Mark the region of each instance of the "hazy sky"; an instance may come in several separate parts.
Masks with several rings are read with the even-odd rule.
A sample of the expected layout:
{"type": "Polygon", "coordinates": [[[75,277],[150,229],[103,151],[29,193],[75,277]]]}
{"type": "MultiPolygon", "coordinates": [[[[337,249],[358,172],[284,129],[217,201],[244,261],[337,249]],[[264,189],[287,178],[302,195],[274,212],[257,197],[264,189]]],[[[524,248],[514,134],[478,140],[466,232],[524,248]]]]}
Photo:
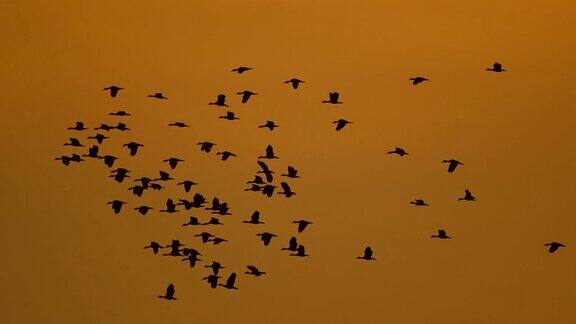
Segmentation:
{"type": "Polygon", "coordinates": [[[5,323],[479,323],[576,323],[576,299],[574,145],[576,118],[574,99],[576,4],[570,1],[263,1],[199,0],[177,1],[4,1],[0,2],[2,117],[0,121],[0,168],[2,212],[0,322],[5,323]],[[158,170],[168,170],[162,160],[172,156],[186,160],[171,175],[200,183],[192,191],[229,202],[233,216],[220,217],[225,226],[207,229],[231,242],[217,246],[205,245],[192,236],[203,229],[180,226],[192,215],[208,221],[209,212],[202,210],[172,214],[158,213],[167,198],[192,198],[173,182],[164,190],[136,198],[126,189],[131,183],[116,184],[101,161],[90,161],[65,167],[53,158],[82,150],[62,146],[72,135],[88,145],[95,131],[74,132],[66,129],[79,119],[92,128],[102,123],[125,122],[133,131],[108,133],[113,138],[101,145],[102,153],[118,156],[117,165],[132,170],[132,177],[157,176],[158,170]],[[242,190],[258,169],[256,158],[271,143],[280,159],[268,163],[278,176],[289,164],[300,170],[302,179],[289,181],[297,196],[268,198],[242,190]],[[152,240],[165,243],[177,238],[205,254],[196,269],[186,263],[141,249],[152,240]],[[210,288],[200,279],[210,271],[202,267],[215,259],[239,274],[236,291],[210,288]],[[279,250],[297,230],[292,220],[305,218],[315,223],[298,236],[311,257],[292,258],[279,250]],[[231,109],[242,119],[231,122],[216,118],[227,110],[207,105],[219,93],[227,94],[231,109]],[[198,141],[216,142],[216,151],[229,150],[239,155],[226,162],[199,150],[198,141]],[[172,281],[179,301],[170,302],[156,298],[172,281]],[[266,249],[254,235],[265,230],[279,235],[266,249]],[[266,223],[257,227],[240,223],[258,209],[266,223]],[[135,158],[120,146],[130,140],[145,144],[135,158]],[[376,262],[355,261],[367,244],[374,248],[376,262]],[[320,104],[331,90],[340,92],[343,105],[320,104]],[[247,264],[255,264],[268,275],[258,278],[243,275],[247,264]],[[260,93],[243,106],[235,93],[244,89],[260,93]],[[465,164],[450,175],[441,160],[454,158],[465,164]],[[114,100],[100,89],[113,84],[126,88],[114,100]],[[129,202],[117,216],[106,202],[117,198],[129,202]],[[543,244],[554,240],[568,247],[548,255],[543,244]],[[427,76],[432,82],[412,87],[407,78],[417,75],[427,76]],[[142,203],[157,208],[145,217],[131,210],[142,203]],[[256,127],[269,119],[282,126],[272,133],[256,127]],[[497,60],[509,71],[494,74],[483,71],[497,60]],[[477,202],[456,202],[466,188],[474,192],[477,202]],[[429,239],[439,227],[447,230],[453,240],[429,239]],[[307,81],[296,91],[282,82],[293,77],[307,81]],[[404,158],[384,153],[399,145],[411,153],[404,158]],[[348,119],[354,123],[336,133],[332,120],[348,119]],[[229,71],[239,64],[256,68],[240,76],[229,71]],[[424,198],[431,206],[423,209],[407,204],[415,198],[424,198]],[[132,117],[111,117],[107,113],[122,109],[133,113],[132,117]],[[161,102],[145,96],[161,90],[169,99],[161,102]],[[176,120],[192,125],[185,130],[166,127],[176,120]]]}

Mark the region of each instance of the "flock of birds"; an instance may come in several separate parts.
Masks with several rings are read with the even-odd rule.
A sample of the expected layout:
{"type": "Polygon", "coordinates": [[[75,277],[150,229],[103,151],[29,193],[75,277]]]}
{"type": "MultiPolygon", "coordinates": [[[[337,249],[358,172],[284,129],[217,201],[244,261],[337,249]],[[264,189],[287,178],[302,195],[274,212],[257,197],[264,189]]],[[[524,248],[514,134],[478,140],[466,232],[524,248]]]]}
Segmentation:
{"type": "MultiPolygon", "coordinates": [[[[180,205],[187,211],[193,208],[207,210],[211,212],[209,221],[201,222],[196,216],[190,216],[188,222],[181,226],[194,226],[223,225],[218,216],[231,215],[229,204],[214,196],[210,203],[201,193],[194,193],[191,199],[178,199],[178,203],[170,198],[166,200],[165,207],[159,212],[176,213],[180,205]]],[[[100,146],[109,137],[99,132],[86,138],[96,141],[98,145],[90,145],[87,154],[64,155],[55,158],[68,167],[72,162],[79,163],[88,159],[101,160],[111,170],[109,177],[122,184],[132,171],[119,167],[112,169],[118,157],[111,155],[100,155],[100,146]]],[[[270,199],[279,186],[274,184],[274,173],[264,160],[279,159],[272,146],[268,144],[263,155],[256,157],[259,168],[252,180],[246,182],[250,185],[245,191],[259,192],[270,199]]],[[[158,254],[161,249],[169,249],[165,256],[180,257],[182,261],[187,261],[192,269],[204,254],[193,248],[189,247],[175,239],[165,245],[153,241],[143,249],[151,249],[153,254],[158,254]]],[[[159,177],[142,176],[133,180],[136,184],[128,188],[135,196],[140,197],[148,190],[162,190],[167,182],[175,179],[167,171],[159,171],[159,177]]],[[[211,270],[203,279],[214,289],[220,286],[229,289],[236,289],[236,272],[231,272],[224,283],[220,283],[220,270],[226,268],[220,262],[214,261],[203,267],[211,270]]],[[[305,246],[300,243],[295,235],[288,240],[288,245],[280,250],[292,252],[290,256],[307,257],[305,246]]],[[[203,231],[193,236],[200,238],[202,243],[217,245],[228,241],[209,232],[203,231]]],[[[115,125],[101,124],[92,130],[108,132],[113,131],[131,131],[125,123],[119,122],[115,125]]],[[[282,180],[279,184],[282,190],[275,193],[290,198],[296,194],[288,182],[282,180]]],[[[269,232],[261,232],[256,235],[265,247],[269,246],[276,234],[269,232]]],[[[123,145],[132,157],[136,156],[140,148],[145,145],[135,142],[130,142],[123,145]]],[[[177,182],[177,186],[182,186],[185,193],[189,193],[198,183],[188,179],[182,179],[177,182]]],[[[372,248],[368,245],[357,259],[369,261],[376,260],[372,248]]],[[[292,166],[287,166],[287,173],[281,173],[282,179],[299,179],[298,170],[292,166]]],[[[267,273],[253,265],[247,265],[244,274],[259,277],[267,273]]],[[[326,104],[343,104],[338,92],[330,92],[327,100],[320,101],[326,104]]],[[[463,163],[453,158],[441,162],[448,164],[447,171],[452,174],[463,163]]],[[[174,284],[170,283],[164,294],[157,297],[176,301],[174,284]]],[[[254,211],[249,219],[241,222],[253,225],[265,224],[260,220],[260,211],[254,211]]],[[[291,222],[297,225],[297,232],[302,233],[313,222],[302,219],[291,222]]],[[[218,94],[215,101],[207,103],[220,107],[228,107],[225,94],[218,94]]],[[[126,202],[119,200],[108,201],[115,214],[119,214],[126,202]]],[[[248,103],[251,97],[259,94],[248,90],[236,93],[241,96],[242,104],[248,103]]],[[[201,151],[210,154],[216,144],[207,141],[198,143],[201,151]]],[[[163,160],[172,171],[184,160],[174,157],[163,160]]],[[[235,153],[225,150],[215,153],[223,162],[233,157],[238,157],[235,153]]],[[[353,122],[343,119],[333,121],[336,131],[340,131],[353,122]]],[[[117,97],[122,88],[114,85],[103,89],[113,98],[117,97]]],[[[545,243],[549,253],[553,253],[565,245],[558,242],[545,243]]],[[[444,229],[440,229],[429,237],[441,239],[452,239],[444,229]]],[[[402,157],[410,154],[400,146],[386,153],[402,157]]],[[[257,127],[272,131],[279,126],[273,121],[269,120],[257,127]]],[[[89,130],[83,122],[79,121],[67,129],[75,131],[84,131],[89,130]]],[[[464,189],[464,196],[457,199],[459,201],[475,201],[476,199],[470,190],[464,189]]],[[[132,208],[142,215],[147,215],[154,207],[143,205],[132,208]]],[[[305,81],[293,78],[284,82],[291,85],[296,91],[305,81]]],[[[78,138],[71,137],[65,146],[85,147],[78,138]]],[[[429,81],[426,77],[416,76],[409,79],[414,86],[429,81]]],[[[218,117],[230,121],[239,120],[234,112],[227,110],[226,114],[218,117]]],[[[415,199],[408,204],[424,208],[430,205],[423,199],[415,199]]],[[[485,71],[506,72],[500,63],[495,63],[485,71]]],[[[242,74],[254,68],[241,66],[233,69],[232,72],[242,74]]],[[[117,117],[132,116],[128,112],[121,110],[108,114],[117,117]]],[[[163,93],[157,92],[147,97],[160,100],[167,100],[163,93]]],[[[178,121],[167,126],[182,128],[189,127],[186,123],[178,121]]]]}

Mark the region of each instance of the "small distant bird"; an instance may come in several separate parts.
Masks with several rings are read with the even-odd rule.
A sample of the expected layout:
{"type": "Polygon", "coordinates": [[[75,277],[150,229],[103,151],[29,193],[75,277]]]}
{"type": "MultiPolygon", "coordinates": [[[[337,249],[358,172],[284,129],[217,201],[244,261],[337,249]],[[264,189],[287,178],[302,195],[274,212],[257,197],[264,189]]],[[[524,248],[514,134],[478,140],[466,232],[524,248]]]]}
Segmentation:
{"type": "Polygon", "coordinates": [[[297,251],[297,253],[290,254],[290,256],[294,256],[303,257],[310,256],[305,253],[305,247],[303,245],[299,245],[297,251]]]}
{"type": "Polygon", "coordinates": [[[417,206],[430,206],[422,199],[415,199],[415,200],[410,202],[410,204],[417,206]]]}
{"type": "Polygon", "coordinates": [[[273,181],[273,177],[272,175],[274,172],[270,170],[266,164],[262,161],[257,161],[258,165],[260,166],[262,170],[261,171],[257,171],[258,174],[264,174],[267,182],[271,182],[273,181]]]}
{"type": "Polygon", "coordinates": [[[190,126],[182,122],[176,122],[168,124],[168,126],[180,127],[181,128],[188,127],[190,126]]]}
{"type": "Polygon", "coordinates": [[[243,223],[254,224],[264,224],[264,222],[261,222],[260,219],[260,212],[258,211],[254,211],[251,216],[250,219],[251,220],[244,220],[243,223]]]}
{"type": "Polygon", "coordinates": [[[430,80],[424,77],[418,76],[414,77],[412,77],[408,80],[413,82],[411,83],[414,85],[416,85],[425,81],[430,81],[430,80]]]}
{"type": "Polygon", "coordinates": [[[173,201],[173,200],[169,198],[165,203],[166,207],[167,208],[159,211],[161,212],[174,213],[179,211],[177,210],[176,209],[176,205],[173,201]]]}
{"type": "Polygon", "coordinates": [[[124,168],[118,168],[115,170],[111,170],[111,175],[108,177],[113,177],[116,182],[121,183],[125,180],[124,179],[129,177],[131,177],[126,174],[132,171],[130,171],[124,168]]]}
{"type": "Polygon", "coordinates": [[[147,206],[144,205],[139,207],[134,208],[134,210],[137,210],[140,214],[145,215],[149,212],[148,211],[152,210],[154,208],[147,206]]]}
{"type": "Polygon", "coordinates": [[[210,285],[211,288],[214,289],[217,287],[218,283],[218,279],[223,277],[221,277],[213,274],[203,278],[202,280],[206,280],[210,285]]]}
{"type": "Polygon", "coordinates": [[[172,178],[168,172],[163,171],[159,171],[160,178],[157,178],[152,181],[165,181],[174,180],[174,178],[172,178]]]}
{"type": "Polygon", "coordinates": [[[365,248],[363,256],[356,257],[356,259],[371,260],[375,260],[377,259],[373,258],[373,251],[369,246],[365,248]]]}
{"type": "Polygon", "coordinates": [[[445,230],[441,229],[439,229],[437,234],[433,235],[431,235],[431,238],[450,239],[451,239],[451,237],[447,235],[445,230]]]}
{"type": "Polygon", "coordinates": [[[347,124],[351,124],[352,122],[343,119],[339,119],[339,120],[334,121],[331,123],[336,124],[336,131],[339,131],[344,128],[347,124]]]}
{"type": "Polygon", "coordinates": [[[203,207],[203,206],[206,202],[206,200],[204,196],[198,193],[196,193],[195,195],[194,193],[193,200],[194,204],[199,207],[203,207]]]}
{"type": "Polygon", "coordinates": [[[222,119],[230,120],[231,121],[241,119],[237,117],[234,112],[230,111],[229,111],[225,114],[227,115],[222,115],[217,118],[222,119]]]}
{"type": "Polygon", "coordinates": [[[161,298],[169,300],[176,300],[178,299],[174,297],[175,291],[174,285],[172,283],[167,287],[166,292],[167,293],[163,296],[158,296],[158,298],[161,298]]]}
{"type": "Polygon", "coordinates": [[[243,190],[245,191],[262,191],[263,188],[256,184],[252,184],[250,188],[247,188],[243,190]]]}
{"type": "Polygon", "coordinates": [[[495,62],[491,68],[486,68],[485,72],[486,71],[499,72],[504,72],[508,70],[503,69],[502,64],[495,62]]]}
{"type": "Polygon", "coordinates": [[[54,159],[57,160],[61,160],[62,164],[66,166],[68,166],[69,165],[71,161],[71,157],[63,155],[54,159]]]}
{"type": "Polygon", "coordinates": [[[166,256],[181,256],[180,251],[181,253],[180,247],[185,246],[178,240],[172,240],[171,243],[164,247],[168,247],[171,249],[170,253],[166,253],[162,255],[166,256]]]}
{"type": "Polygon", "coordinates": [[[196,144],[199,145],[201,145],[201,151],[208,153],[210,152],[213,147],[213,146],[217,145],[215,143],[207,142],[200,142],[196,144]]]}
{"type": "Polygon", "coordinates": [[[203,267],[206,268],[211,268],[213,272],[214,275],[218,275],[220,269],[226,269],[226,268],[222,266],[219,262],[215,261],[213,261],[211,265],[207,265],[203,267]]]}
{"type": "Polygon", "coordinates": [[[171,169],[175,169],[177,166],[179,162],[183,162],[185,161],[177,158],[171,157],[171,158],[163,160],[163,162],[167,162],[169,165],[171,169]]]}
{"type": "Polygon", "coordinates": [[[254,178],[254,180],[248,181],[245,183],[252,184],[265,184],[265,183],[262,177],[258,176],[257,174],[254,178]]]}
{"type": "Polygon", "coordinates": [[[298,247],[297,238],[293,236],[289,241],[289,245],[287,248],[283,248],[280,250],[297,251],[298,249],[298,247]]]}
{"type": "Polygon", "coordinates": [[[114,200],[112,201],[107,202],[107,204],[111,205],[112,208],[115,214],[116,214],[120,213],[122,206],[127,203],[119,200],[114,200]]]}
{"type": "Polygon", "coordinates": [[[223,242],[228,242],[228,240],[222,238],[216,237],[215,238],[208,240],[208,242],[212,242],[215,245],[217,245],[223,242]]]}
{"type": "Polygon", "coordinates": [[[256,267],[252,265],[248,265],[247,267],[249,271],[246,271],[245,274],[247,274],[252,275],[258,277],[267,273],[261,271],[256,267]]]}
{"type": "Polygon", "coordinates": [[[216,197],[212,198],[211,207],[207,207],[206,210],[215,210],[213,211],[219,210],[221,205],[220,200],[216,197]]]}
{"type": "Polygon", "coordinates": [[[129,188],[127,189],[130,190],[131,190],[133,194],[139,197],[141,197],[145,189],[144,187],[137,185],[129,188]]]}
{"type": "Polygon", "coordinates": [[[103,159],[104,164],[110,168],[112,167],[114,163],[118,158],[111,155],[106,155],[102,157],[98,157],[99,159],[103,159]]]}
{"type": "Polygon", "coordinates": [[[276,187],[276,186],[268,184],[266,184],[262,189],[261,191],[263,195],[267,196],[268,198],[272,197],[274,191],[276,187]]]}
{"type": "Polygon", "coordinates": [[[199,221],[197,217],[191,216],[190,215],[189,222],[181,225],[184,226],[195,226],[202,225],[199,221]]]}
{"type": "Polygon", "coordinates": [[[567,247],[563,244],[558,242],[549,242],[551,243],[546,243],[545,246],[549,247],[548,250],[549,253],[553,253],[561,247],[567,247]]]}
{"type": "Polygon", "coordinates": [[[468,189],[465,189],[465,195],[464,197],[458,198],[458,201],[464,200],[467,201],[475,201],[476,199],[468,189]]]}
{"type": "Polygon", "coordinates": [[[202,233],[194,235],[196,237],[201,237],[202,241],[202,243],[206,243],[208,242],[210,238],[214,237],[214,235],[210,233],[206,232],[202,232],[202,233]]]}
{"type": "Polygon", "coordinates": [[[291,178],[300,178],[297,174],[298,171],[293,167],[292,166],[288,166],[287,170],[287,174],[281,174],[281,176],[285,176],[291,178]]]}
{"type": "Polygon", "coordinates": [[[94,130],[100,130],[109,131],[115,128],[116,127],[105,124],[101,123],[99,127],[94,128],[94,130]]]}
{"type": "Polygon", "coordinates": [[[84,147],[77,138],[70,137],[69,140],[70,140],[69,142],[62,144],[65,146],[82,147],[84,147]]]}
{"type": "Polygon", "coordinates": [[[157,254],[159,251],[159,249],[164,248],[158,242],[152,241],[151,240],[150,245],[144,247],[144,249],[152,248],[154,254],[157,254]]]}
{"type": "Polygon", "coordinates": [[[83,157],[100,158],[102,158],[98,155],[99,149],[100,148],[96,145],[92,145],[88,150],[88,154],[84,155],[82,155],[83,157]]]}
{"type": "Polygon", "coordinates": [[[281,194],[285,195],[286,198],[290,198],[291,196],[296,195],[296,193],[292,191],[289,185],[285,182],[281,182],[281,186],[283,190],[283,192],[278,192],[278,194],[281,194]]]}
{"type": "Polygon", "coordinates": [[[272,233],[266,232],[262,232],[264,233],[259,233],[255,236],[259,236],[264,245],[267,246],[269,245],[273,237],[277,237],[277,235],[272,233]]]}
{"type": "Polygon", "coordinates": [[[168,98],[164,96],[161,92],[156,92],[156,93],[148,95],[148,97],[159,99],[168,99],[168,98]]]}
{"type": "Polygon", "coordinates": [[[83,122],[77,121],[73,127],[68,127],[68,130],[74,130],[79,131],[85,130],[89,129],[85,127],[83,122]]]}
{"type": "Polygon", "coordinates": [[[405,155],[409,155],[410,154],[403,149],[398,147],[396,147],[395,150],[391,151],[388,151],[387,154],[396,154],[402,157],[405,155]]]}
{"type": "Polygon", "coordinates": [[[130,151],[130,155],[133,156],[134,156],[137,154],[139,147],[143,147],[144,145],[134,142],[130,142],[125,144],[124,143],[123,147],[127,147],[130,151]]]}
{"type": "Polygon", "coordinates": [[[151,179],[147,177],[142,177],[138,179],[133,180],[135,181],[133,182],[141,182],[142,187],[147,188],[148,188],[152,180],[153,179],[151,179]]]}
{"type": "Polygon", "coordinates": [[[218,218],[212,217],[211,218],[208,222],[202,224],[205,225],[224,225],[224,224],[220,222],[218,218]]]}
{"type": "Polygon", "coordinates": [[[339,99],[339,93],[337,92],[330,92],[329,95],[329,100],[323,100],[322,103],[337,104],[343,104],[343,102],[340,102],[339,99]]]}
{"type": "Polygon", "coordinates": [[[150,186],[151,189],[156,190],[160,190],[164,188],[163,186],[157,183],[151,183],[150,186]]]}
{"type": "MultiPolygon", "coordinates": [[[[202,255],[199,252],[194,249],[189,249],[191,251],[187,253],[185,251],[184,254],[188,256],[180,261],[189,261],[189,264],[191,268],[194,268],[195,266],[197,261],[201,261],[202,260],[198,258],[198,255],[202,255]]],[[[188,250],[187,249],[183,249],[186,250],[188,250]]]]}
{"type": "Polygon", "coordinates": [[[283,82],[286,84],[289,83],[292,85],[293,89],[298,89],[298,88],[300,84],[305,82],[305,81],[294,78],[291,79],[283,82]]]}
{"type": "Polygon", "coordinates": [[[238,288],[234,286],[236,277],[236,272],[235,274],[234,272],[230,274],[226,282],[226,284],[220,284],[218,285],[228,289],[235,289],[237,290],[238,288]]]}
{"type": "Polygon", "coordinates": [[[248,90],[244,90],[244,91],[236,93],[238,95],[242,95],[242,97],[241,101],[243,104],[247,103],[251,96],[255,95],[259,95],[258,94],[248,90]]]}
{"type": "Polygon", "coordinates": [[[449,164],[448,168],[448,172],[450,173],[454,172],[458,165],[464,165],[460,161],[452,159],[448,160],[444,160],[441,162],[445,163],[447,163],[449,164]]]}
{"type": "Polygon", "coordinates": [[[237,157],[237,155],[229,151],[222,151],[224,152],[219,152],[215,154],[217,155],[221,155],[221,160],[224,161],[228,160],[230,156],[235,157],[237,157]]]}
{"type": "Polygon", "coordinates": [[[111,97],[116,97],[119,91],[123,89],[125,89],[120,87],[113,85],[105,88],[103,88],[103,91],[109,91],[111,97]]]}
{"type": "Polygon", "coordinates": [[[197,183],[189,180],[185,180],[185,181],[180,182],[176,185],[183,185],[185,192],[189,192],[191,189],[193,185],[197,185],[197,183]]]}
{"type": "Polygon", "coordinates": [[[271,131],[275,130],[273,129],[279,127],[274,121],[267,120],[265,124],[257,126],[260,128],[267,128],[271,131]]]}
{"type": "Polygon", "coordinates": [[[110,137],[104,135],[99,133],[95,134],[97,135],[86,137],[89,139],[94,139],[96,140],[98,144],[102,144],[104,140],[110,138],[110,137]]]}
{"type": "Polygon", "coordinates": [[[113,127],[115,129],[121,131],[123,131],[132,130],[125,125],[127,124],[121,123],[117,123],[117,125],[113,127]]]}
{"type": "Polygon", "coordinates": [[[118,111],[109,113],[109,115],[116,116],[121,116],[119,117],[127,116],[131,116],[131,114],[125,111],[121,110],[118,111]]]}
{"type": "Polygon", "coordinates": [[[216,101],[208,103],[210,105],[214,105],[222,107],[230,107],[225,103],[226,99],[226,95],[224,94],[221,94],[217,95],[216,101]]]}
{"type": "Polygon", "coordinates": [[[274,150],[272,146],[273,145],[268,145],[266,149],[266,154],[263,156],[259,156],[258,159],[278,159],[279,157],[274,155],[274,150]]]}
{"type": "Polygon", "coordinates": [[[245,72],[254,69],[251,67],[247,67],[242,66],[232,69],[232,72],[238,72],[236,73],[241,74],[245,72]]]}
{"type": "Polygon", "coordinates": [[[299,220],[291,222],[294,224],[298,224],[298,230],[297,228],[298,233],[302,233],[306,228],[309,224],[313,224],[312,222],[305,220],[299,220]]]}

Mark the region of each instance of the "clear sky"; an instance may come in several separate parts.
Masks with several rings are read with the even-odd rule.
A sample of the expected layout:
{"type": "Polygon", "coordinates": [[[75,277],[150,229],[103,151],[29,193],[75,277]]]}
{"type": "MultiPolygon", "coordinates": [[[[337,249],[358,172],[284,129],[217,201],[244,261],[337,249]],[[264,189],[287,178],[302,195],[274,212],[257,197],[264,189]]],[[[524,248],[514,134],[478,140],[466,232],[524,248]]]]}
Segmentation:
{"type": "Polygon", "coordinates": [[[576,119],[574,100],[576,5],[571,1],[319,1],[225,1],[221,0],[153,1],[4,1],[0,2],[2,114],[0,121],[1,237],[0,322],[9,323],[576,323],[576,296],[574,146],[576,119]],[[171,181],[162,192],[147,192],[139,199],[126,190],[136,176],[156,177],[158,171],[169,169],[160,161],[172,156],[186,160],[171,173],[176,179],[192,179],[200,184],[191,191],[228,202],[233,215],[220,217],[225,226],[208,230],[231,241],[217,246],[205,245],[192,236],[204,229],[180,226],[192,215],[206,222],[210,214],[202,209],[168,215],[158,212],[167,198],[192,198],[171,181]],[[95,131],[74,132],[66,129],[81,120],[91,128],[103,123],[125,122],[132,132],[111,131],[100,152],[120,157],[116,165],[132,170],[130,183],[116,184],[101,161],[91,160],[65,168],[54,157],[87,150],[62,146],[72,136],[88,146],[95,131]],[[271,143],[280,159],[268,163],[278,176],[290,165],[298,169],[302,178],[289,181],[297,195],[289,199],[277,195],[270,199],[243,189],[259,168],[255,161],[271,143]],[[205,254],[197,268],[190,269],[186,263],[141,249],[152,240],[164,243],[177,238],[205,254]],[[237,291],[210,288],[200,279],[210,271],[202,267],[215,259],[238,274],[237,291]],[[296,218],[315,222],[297,237],[311,257],[295,259],[280,250],[296,232],[296,218]],[[227,94],[230,107],[241,119],[233,122],[216,118],[227,110],[206,105],[221,93],[227,94]],[[197,141],[217,142],[216,151],[230,150],[239,156],[224,162],[199,150],[197,141]],[[364,262],[353,259],[369,244],[378,261],[364,262]],[[156,298],[172,282],[179,300],[172,302],[156,298]],[[266,249],[255,235],[264,230],[278,235],[266,249]],[[258,278],[243,275],[246,265],[255,264],[268,275],[258,278]],[[343,105],[321,105],[330,91],[339,91],[343,105]],[[258,209],[265,224],[258,227],[241,223],[258,209]],[[116,216],[106,202],[118,198],[129,204],[116,216]],[[453,158],[465,163],[450,175],[441,160],[453,158]],[[132,140],[146,145],[132,158],[123,145],[132,140]],[[439,228],[447,229],[453,240],[434,240],[429,237],[439,228]],[[259,93],[244,105],[235,93],[244,89],[259,93]],[[548,255],[544,243],[560,241],[568,247],[548,255]],[[330,123],[340,117],[354,122],[338,133],[330,123]],[[126,88],[112,99],[101,88],[114,84],[126,88]],[[156,208],[145,217],[131,210],[142,203],[156,208]],[[307,81],[297,91],[282,82],[293,77],[307,81]],[[432,81],[412,87],[407,78],[420,74],[432,81]],[[273,132],[256,127],[269,119],[282,126],[273,132]],[[399,145],[411,154],[403,158],[385,153],[399,145]],[[508,73],[484,72],[495,62],[502,62],[508,73]],[[420,208],[408,204],[412,199],[423,198],[432,206],[420,208]],[[456,202],[470,188],[477,202],[456,202]],[[240,64],[255,69],[241,75],[229,71],[240,64]],[[169,99],[162,102],[146,96],[159,90],[169,99]],[[166,126],[177,120],[192,126],[183,130],[166,126]],[[107,116],[115,110],[127,110],[132,117],[107,116]]]}

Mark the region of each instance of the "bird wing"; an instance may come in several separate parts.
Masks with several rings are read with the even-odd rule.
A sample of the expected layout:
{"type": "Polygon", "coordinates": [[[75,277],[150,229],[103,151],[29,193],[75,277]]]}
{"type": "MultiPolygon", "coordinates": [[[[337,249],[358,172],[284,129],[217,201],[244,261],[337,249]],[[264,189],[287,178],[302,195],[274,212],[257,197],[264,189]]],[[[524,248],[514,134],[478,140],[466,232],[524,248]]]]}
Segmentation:
{"type": "Polygon", "coordinates": [[[228,286],[233,287],[235,282],[236,277],[236,273],[232,273],[228,278],[226,284],[228,286]]]}
{"type": "Polygon", "coordinates": [[[442,229],[439,229],[438,232],[439,236],[446,236],[446,231],[442,229]]]}
{"type": "Polygon", "coordinates": [[[274,151],[272,146],[270,145],[268,145],[266,149],[266,155],[269,156],[274,156],[274,151]]]}
{"type": "Polygon", "coordinates": [[[502,69],[502,65],[500,63],[496,62],[493,65],[493,69],[496,70],[500,70],[502,69]]]}
{"type": "Polygon", "coordinates": [[[258,269],[254,266],[248,265],[247,267],[251,272],[256,273],[258,272],[258,269]]]}
{"type": "Polygon", "coordinates": [[[366,247],[364,251],[364,254],[367,259],[370,259],[372,257],[373,253],[372,249],[370,247],[366,247]]]}
{"type": "Polygon", "coordinates": [[[337,102],[339,98],[339,93],[337,92],[333,92],[329,93],[329,95],[330,101],[337,102]]]}
{"type": "Polygon", "coordinates": [[[270,170],[266,164],[262,161],[257,161],[258,165],[262,168],[262,172],[263,171],[266,173],[270,171],[270,170]]]}
{"type": "Polygon", "coordinates": [[[289,185],[287,185],[289,184],[285,182],[281,182],[281,187],[283,188],[284,192],[291,192],[291,189],[289,185]]]}
{"type": "Polygon", "coordinates": [[[166,297],[171,297],[173,296],[175,292],[175,288],[173,284],[171,284],[167,287],[166,292],[166,297]]]}
{"type": "Polygon", "coordinates": [[[450,161],[448,169],[448,172],[454,172],[454,171],[458,165],[458,162],[456,161],[450,161]]]}

